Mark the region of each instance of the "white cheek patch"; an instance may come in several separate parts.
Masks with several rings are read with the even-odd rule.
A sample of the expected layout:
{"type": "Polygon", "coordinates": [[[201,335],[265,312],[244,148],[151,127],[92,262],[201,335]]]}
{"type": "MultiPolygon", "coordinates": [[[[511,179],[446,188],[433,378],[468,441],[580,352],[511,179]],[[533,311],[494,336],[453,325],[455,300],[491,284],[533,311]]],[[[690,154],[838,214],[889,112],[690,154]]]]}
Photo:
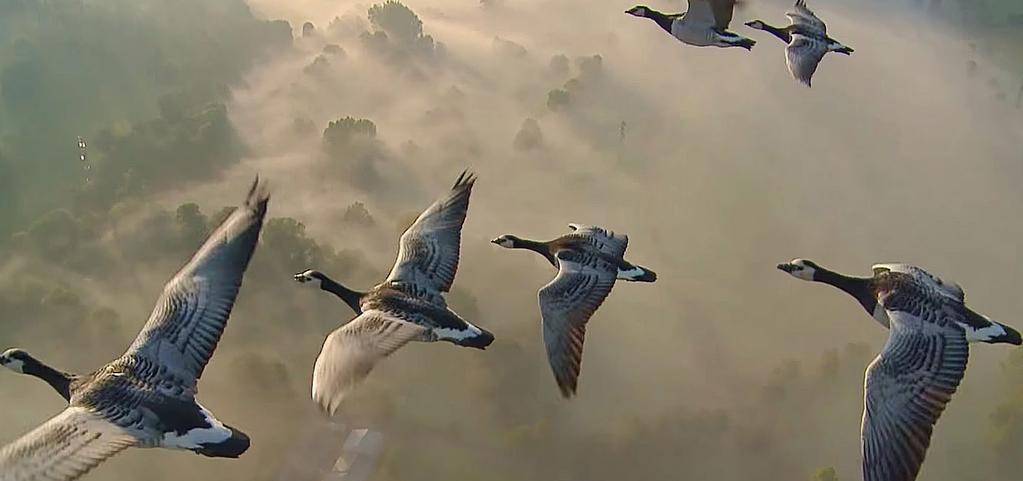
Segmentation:
{"type": "Polygon", "coordinates": [[[24,373],[24,362],[16,359],[12,359],[4,364],[4,366],[13,371],[20,373],[24,373]]]}
{"type": "Polygon", "coordinates": [[[813,269],[805,267],[797,271],[792,272],[792,275],[802,280],[808,281],[812,281],[814,276],[814,271],[813,269]]]}

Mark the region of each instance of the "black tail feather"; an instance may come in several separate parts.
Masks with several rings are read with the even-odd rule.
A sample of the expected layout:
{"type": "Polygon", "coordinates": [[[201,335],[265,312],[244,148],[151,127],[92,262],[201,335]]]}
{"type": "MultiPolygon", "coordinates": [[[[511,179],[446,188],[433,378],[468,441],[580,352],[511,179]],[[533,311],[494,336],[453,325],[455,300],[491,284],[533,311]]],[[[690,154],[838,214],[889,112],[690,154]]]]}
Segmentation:
{"type": "Polygon", "coordinates": [[[196,451],[197,453],[208,457],[231,458],[237,458],[247,451],[250,445],[250,438],[244,433],[230,426],[225,426],[232,431],[232,436],[226,440],[216,444],[211,444],[203,445],[202,449],[196,451]]]}

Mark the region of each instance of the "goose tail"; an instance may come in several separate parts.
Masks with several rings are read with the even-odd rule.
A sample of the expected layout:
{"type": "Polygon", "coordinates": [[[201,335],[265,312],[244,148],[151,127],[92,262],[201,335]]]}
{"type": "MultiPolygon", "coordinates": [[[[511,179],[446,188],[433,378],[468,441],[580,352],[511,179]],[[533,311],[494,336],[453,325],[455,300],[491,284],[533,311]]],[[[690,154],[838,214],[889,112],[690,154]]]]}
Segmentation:
{"type": "Polygon", "coordinates": [[[619,268],[617,279],[635,282],[654,282],[657,278],[657,274],[653,271],[645,267],[637,265],[633,265],[628,268],[619,268]]]}
{"type": "Polygon", "coordinates": [[[741,47],[751,51],[757,42],[755,40],[727,31],[719,31],[718,36],[724,47],[741,47]]]}
{"type": "Polygon", "coordinates": [[[963,326],[966,331],[968,341],[975,342],[982,342],[992,344],[1000,344],[1023,345],[1023,337],[1016,329],[995,321],[987,316],[982,314],[977,313],[970,309],[967,309],[967,323],[963,326]]]}
{"type": "Polygon", "coordinates": [[[465,326],[456,329],[450,328],[435,328],[433,331],[437,339],[447,341],[463,347],[469,347],[484,350],[494,341],[495,337],[492,333],[469,322],[463,321],[465,326]]]}
{"type": "Polygon", "coordinates": [[[1011,344],[1016,346],[1023,345],[1023,336],[1016,330],[1009,326],[995,322],[993,324],[998,327],[1003,332],[997,333],[983,342],[994,344],[999,343],[1011,344]]]}
{"type": "Polygon", "coordinates": [[[739,39],[730,43],[734,45],[751,51],[753,47],[756,43],[756,41],[752,39],[744,37],[739,37],[739,39]]]}
{"type": "Polygon", "coordinates": [[[203,444],[201,449],[196,451],[197,453],[208,457],[229,458],[238,458],[250,447],[250,439],[246,434],[239,430],[227,425],[223,425],[231,431],[231,436],[227,439],[218,443],[203,444]]]}

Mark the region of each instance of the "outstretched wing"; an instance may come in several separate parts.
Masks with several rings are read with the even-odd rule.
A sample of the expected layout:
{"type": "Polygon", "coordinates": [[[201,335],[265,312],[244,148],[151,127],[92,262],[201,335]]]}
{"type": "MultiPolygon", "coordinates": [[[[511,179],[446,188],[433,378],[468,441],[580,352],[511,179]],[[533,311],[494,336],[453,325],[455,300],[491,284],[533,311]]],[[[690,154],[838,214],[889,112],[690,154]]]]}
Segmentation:
{"type": "Polygon", "coordinates": [[[126,448],[136,444],[136,439],[129,433],[83,407],[70,407],[40,426],[0,449],[0,481],[68,481],[77,479],[104,461],[126,448]]]}
{"type": "Polygon", "coordinates": [[[867,369],[865,384],[865,405],[862,423],[863,476],[865,481],[913,481],[917,476],[929,446],[934,426],[962,379],[968,360],[968,345],[963,330],[951,322],[942,324],[931,322],[911,313],[889,310],[888,315],[892,322],[889,339],[881,353],[867,369]]]}
{"type": "Polygon", "coordinates": [[[726,30],[731,22],[733,16],[733,12],[737,2],[736,0],[710,0],[710,4],[713,11],[716,28],[720,30],[726,30]]]}
{"type": "Polygon", "coordinates": [[[688,8],[683,17],[686,24],[710,28],[717,26],[714,10],[711,5],[712,1],[718,0],[688,0],[688,8]]]}
{"type": "Polygon", "coordinates": [[[876,274],[881,271],[888,271],[906,274],[912,276],[914,280],[930,287],[940,294],[948,298],[961,303],[965,303],[965,294],[961,286],[953,282],[947,282],[919,267],[907,264],[896,263],[874,264],[871,268],[876,274]]]}
{"type": "Polygon", "coordinates": [[[793,25],[798,25],[804,29],[811,31],[815,34],[822,36],[826,35],[827,29],[826,24],[821,20],[810,10],[806,6],[805,0],[797,0],[794,5],[793,9],[785,14],[793,25]]]}
{"type": "Polygon", "coordinates": [[[569,227],[578,235],[586,239],[599,249],[599,250],[616,258],[623,258],[628,246],[628,236],[623,234],[617,234],[601,227],[575,224],[569,224],[569,227]]]}
{"type": "Polygon", "coordinates": [[[586,326],[589,319],[610,293],[615,283],[617,268],[595,256],[568,250],[558,252],[559,272],[555,279],[541,289],[538,294],[542,319],[544,343],[552,371],[563,396],[567,398],[575,394],[580,371],[586,326]]]}
{"type": "Polygon", "coordinates": [[[387,279],[390,282],[399,281],[413,284],[439,292],[448,292],[452,284],[459,264],[461,232],[466,216],[472,187],[475,181],[475,175],[464,171],[459,177],[451,191],[443,198],[435,202],[419,216],[413,224],[401,235],[399,250],[396,262],[387,279]]]}
{"type": "Polygon", "coordinates": [[[423,336],[428,330],[421,326],[400,320],[382,311],[370,310],[363,313],[328,336],[315,363],[313,376],[312,397],[323,410],[333,415],[347,394],[369,375],[377,361],[389,355],[409,342],[423,336]]]}
{"type": "Polygon", "coordinates": [[[244,205],[234,211],[211,235],[190,261],[167,283],[148,321],[125,355],[146,358],[166,368],[173,375],[186,382],[198,380],[219,341],[237,296],[244,275],[256,245],[266,212],[269,195],[257,178],[244,205]]]}
{"type": "Polygon", "coordinates": [[[792,34],[790,42],[786,48],[786,60],[788,68],[795,79],[808,86],[811,86],[812,77],[827,50],[826,44],[818,39],[799,34],[792,34]]]}

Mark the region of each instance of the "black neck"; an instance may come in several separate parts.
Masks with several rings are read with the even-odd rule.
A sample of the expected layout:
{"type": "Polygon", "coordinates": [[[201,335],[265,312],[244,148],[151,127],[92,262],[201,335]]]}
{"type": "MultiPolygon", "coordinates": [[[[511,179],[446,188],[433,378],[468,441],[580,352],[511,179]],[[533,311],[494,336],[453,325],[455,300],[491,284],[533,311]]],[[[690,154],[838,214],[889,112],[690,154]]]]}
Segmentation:
{"type": "Polygon", "coordinates": [[[541,242],[524,239],[517,239],[514,246],[515,248],[526,249],[536,252],[544,256],[553,266],[558,267],[558,262],[548,246],[548,243],[541,242]]]}
{"type": "Polygon", "coordinates": [[[656,22],[661,28],[670,33],[672,32],[672,26],[673,18],[670,16],[660,12],[651,9],[647,9],[648,13],[646,17],[656,22]]]}
{"type": "Polygon", "coordinates": [[[763,25],[763,30],[768,32],[780,39],[785,43],[789,43],[791,39],[790,34],[786,31],[780,28],[772,26],[763,22],[760,23],[763,25]]]}
{"type": "Polygon", "coordinates": [[[876,307],[877,301],[872,287],[873,283],[873,279],[847,276],[825,269],[818,267],[814,275],[814,281],[828,284],[840,289],[857,299],[863,308],[872,316],[876,307]]]}
{"type": "Polygon", "coordinates": [[[50,385],[66,400],[70,401],[71,393],[71,385],[75,378],[75,376],[57,370],[38,361],[33,359],[23,365],[23,373],[29,375],[42,379],[50,385]]]}
{"type": "Polygon", "coordinates": [[[326,276],[321,274],[321,281],[320,288],[325,291],[330,292],[334,294],[341,299],[357,314],[361,314],[361,300],[367,293],[352,290],[347,288],[339,283],[326,276]]]}

